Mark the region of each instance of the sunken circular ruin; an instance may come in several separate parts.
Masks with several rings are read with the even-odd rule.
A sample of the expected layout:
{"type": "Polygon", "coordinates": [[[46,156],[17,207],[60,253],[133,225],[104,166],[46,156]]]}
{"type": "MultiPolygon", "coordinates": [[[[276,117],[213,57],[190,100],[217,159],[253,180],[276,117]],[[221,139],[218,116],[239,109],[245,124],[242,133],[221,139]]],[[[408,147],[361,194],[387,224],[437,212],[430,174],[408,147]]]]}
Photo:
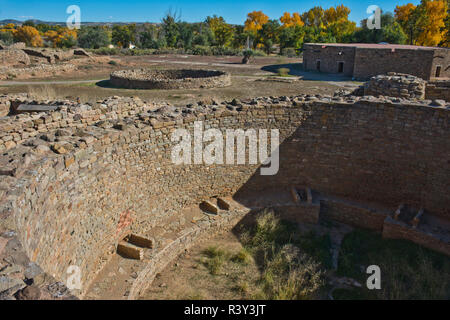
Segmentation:
{"type": "MultiPolygon", "coordinates": [[[[53,110],[0,118],[0,245],[7,240],[17,244],[17,249],[10,244],[0,254],[0,258],[22,255],[21,268],[29,268],[27,259],[41,268],[46,275],[39,278],[33,271],[25,279],[33,279],[57,298],[61,296],[60,283],[67,283],[71,270],[79,270],[81,287],[72,289],[74,295],[83,298],[96,276],[114,256],[119,244],[131,235],[141,235],[155,240],[155,247],[145,249],[146,255],[136,269],[137,278],[127,283],[127,299],[136,299],[167,264],[186,249],[218,232],[234,227],[247,211],[222,210],[219,215],[206,215],[198,220],[182,215],[183,209],[222,197],[241,199],[273,190],[290,190],[294,186],[305,186],[324,195],[331,195],[325,203],[324,217],[373,230],[388,236],[413,240],[433,248],[449,249],[448,243],[421,231],[421,225],[413,228],[389,216],[398,208],[400,218],[404,213],[399,205],[406,203],[433,213],[440,219],[448,221],[450,214],[449,175],[450,105],[435,106],[425,101],[413,101],[384,98],[351,97],[339,98],[300,95],[288,97],[262,97],[236,102],[238,108],[225,101],[213,106],[174,107],[161,102],[148,104],[136,97],[111,97],[93,106],[67,102],[53,110]],[[262,175],[257,164],[240,165],[222,164],[175,164],[172,160],[172,132],[180,128],[194,135],[194,123],[201,120],[203,127],[215,129],[225,137],[228,130],[279,130],[279,170],[273,175],[262,175]],[[383,206],[389,213],[368,210],[363,207],[347,207],[350,200],[383,206]],[[349,198],[348,202],[331,201],[337,197],[349,198]]],[[[293,208],[293,215],[300,216],[298,208],[315,209],[301,203],[293,208]]],[[[306,193],[298,193],[298,199],[314,199],[306,193]]],[[[9,282],[23,285],[24,281],[10,278],[9,282]]]]}
{"type": "Polygon", "coordinates": [[[161,70],[139,69],[135,69],[133,70],[123,70],[112,72],[110,75],[110,83],[115,87],[131,89],[189,89],[204,88],[223,87],[231,85],[231,78],[229,73],[215,70],[194,70],[190,69],[172,70],[161,70]]]}

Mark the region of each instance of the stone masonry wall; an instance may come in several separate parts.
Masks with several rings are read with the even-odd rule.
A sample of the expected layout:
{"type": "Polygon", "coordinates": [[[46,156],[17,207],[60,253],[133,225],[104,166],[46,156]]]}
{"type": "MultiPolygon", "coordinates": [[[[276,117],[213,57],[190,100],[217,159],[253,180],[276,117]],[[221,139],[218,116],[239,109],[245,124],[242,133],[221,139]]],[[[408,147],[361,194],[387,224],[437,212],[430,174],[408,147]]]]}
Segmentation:
{"type": "Polygon", "coordinates": [[[357,227],[362,228],[369,229],[380,232],[382,231],[385,218],[388,216],[389,212],[379,212],[369,208],[365,208],[354,204],[332,199],[325,199],[321,201],[323,208],[322,213],[323,217],[357,227]]]}
{"type": "Polygon", "coordinates": [[[410,75],[394,73],[390,73],[386,75],[378,75],[371,78],[364,86],[364,95],[383,96],[400,97],[414,99],[425,99],[425,94],[426,82],[424,80],[410,75]]]}
{"type": "Polygon", "coordinates": [[[121,88],[140,89],[185,89],[204,88],[223,87],[231,85],[231,78],[230,74],[222,71],[196,70],[155,70],[137,69],[135,70],[122,70],[111,73],[110,77],[110,81],[113,86],[121,88]]]}
{"type": "MultiPolygon", "coordinates": [[[[392,49],[388,48],[384,49],[360,48],[356,48],[355,57],[355,64],[353,76],[358,79],[367,79],[373,76],[390,72],[394,72],[414,75],[425,80],[429,80],[432,75],[432,64],[434,55],[434,51],[430,50],[412,49],[392,49]]],[[[450,55],[450,50],[444,51],[443,52],[450,55]]]]}
{"type": "Polygon", "coordinates": [[[438,48],[440,49],[436,49],[434,53],[433,60],[431,68],[431,78],[434,79],[445,78],[448,80],[450,77],[450,49],[448,48],[438,48]],[[437,75],[438,69],[440,69],[439,74],[440,75],[437,75]]]}
{"type": "Polygon", "coordinates": [[[329,73],[338,73],[339,69],[339,62],[344,62],[342,75],[353,76],[354,69],[355,49],[350,47],[344,47],[326,46],[326,43],[322,46],[308,44],[304,44],[303,63],[305,70],[326,72],[329,73]],[[320,60],[320,70],[317,70],[317,61],[320,60]]]}
{"type": "Polygon", "coordinates": [[[382,234],[383,238],[394,239],[404,239],[418,243],[426,247],[440,252],[450,256],[450,247],[446,241],[435,236],[417,230],[411,227],[400,221],[396,221],[390,217],[388,217],[385,222],[383,227],[382,234]]]}
{"type": "Polygon", "coordinates": [[[51,275],[61,279],[70,265],[81,267],[83,283],[88,284],[105,262],[106,258],[124,234],[130,230],[139,233],[156,226],[164,227],[162,222],[183,208],[214,196],[243,194],[280,186],[307,185],[314,189],[362,201],[379,202],[393,208],[405,201],[419,205],[444,218],[450,218],[449,169],[450,153],[449,107],[430,107],[423,103],[382,99],[314,97],[301,95],[293,97],[261,98],[240,102],[180,108],[163,105],[148,105],[137,99],[127,98],[112,98],[94,106],[61,107],[58,112],[16,116],[0,123],[3,149],[1,159],[4,166],[0,191],[0,230],[16,230],[28,256],[51,275]],[[280,129],[280,171],[274,176],[261,176],[257,165],[174,165],[171,160],[171,132],[176,128],[185,128],[191,131],[196,120],[202,120],[205,128],[217,128],[223,132],[230,128],[280,129]]]}
{"type": "Polygon", "coordinates": [[[442,99],[448,102],[450,102],[450,80],[434,80],[428,82],[426,88],[426,99],[442,99]]]}

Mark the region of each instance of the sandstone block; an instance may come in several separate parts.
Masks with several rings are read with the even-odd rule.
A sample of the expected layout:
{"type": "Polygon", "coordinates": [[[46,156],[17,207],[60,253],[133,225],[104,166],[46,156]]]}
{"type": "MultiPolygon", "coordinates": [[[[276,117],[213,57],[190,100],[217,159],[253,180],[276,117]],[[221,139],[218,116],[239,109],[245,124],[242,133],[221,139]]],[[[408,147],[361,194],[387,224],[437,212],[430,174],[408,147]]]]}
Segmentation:
{"type": "Polygon", "coordinates": [[[226,211],[230,210],[230,206],[231,207],[229,203],[223,198],[219,197],[218,199],[217,197],[217,204],[219,208],[223,210],[228,210],[226,211]]]}
{"type": "Polygon", "coordinates": [[[123,241],[122,241],[118,244],[117,249],[117,253],[124,257],[132,259],[142,260],[144,258],[144,254],[142,248],[137,247],[127,242],[123,241]]]}
{"type": "Polygon", "coordinates": [[[212,203],[208,201],[204,201],[199,205],[200,209],[209,213],[218,214],[218,210],[217,206],[212,203]]]}

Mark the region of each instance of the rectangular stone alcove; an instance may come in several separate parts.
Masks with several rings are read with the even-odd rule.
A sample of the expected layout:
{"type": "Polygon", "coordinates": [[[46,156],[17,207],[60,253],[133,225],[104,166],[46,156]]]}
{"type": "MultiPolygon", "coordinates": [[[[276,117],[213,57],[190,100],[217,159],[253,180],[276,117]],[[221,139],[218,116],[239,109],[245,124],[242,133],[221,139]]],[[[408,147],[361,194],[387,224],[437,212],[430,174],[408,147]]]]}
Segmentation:
{"type": "Polygon", "coordinates": [[[318,223],[319,219],[320,206],[320,202],[313,199],[313,193],[310,188],[305,187],[292,187],[290,190],[293,202],[293,204],[288,204],[274,207],[276,213],[280,215],[282,218],[299,223],[318,223]]]}
{"type": "Polygon", "coordinates": [[[145,237],[133,234],[129,234],[120,241],[117,246],[117,253],[125,258],[141,260],[144,259],[144,249],[152,249],[154,246],[154,241],[145,237]]]}

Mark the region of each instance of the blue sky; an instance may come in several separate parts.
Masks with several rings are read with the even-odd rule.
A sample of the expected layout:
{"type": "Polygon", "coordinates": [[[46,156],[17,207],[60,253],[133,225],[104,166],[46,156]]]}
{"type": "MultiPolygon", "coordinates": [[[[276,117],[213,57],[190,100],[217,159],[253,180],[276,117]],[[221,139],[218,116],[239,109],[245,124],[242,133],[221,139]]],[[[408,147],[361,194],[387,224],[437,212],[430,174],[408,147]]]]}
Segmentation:
{"type": "Polygon", "coordinates": [[[36,19],[51,21],[67,21],[66,8],[70,5],[78,5],[81,9],[81,19],[86,22],[90,21],[101,22],[117,21],[124,22],[160,22],[161,18],[170,8],[181,13],[182,20],[190,22],[202,21],[209,15],[217,14],[223,16],[227,22],[235,24],[243,24],[246,18],[247,13],[256,10],[261,10],[272,19],[278,19],[285,11],[292,12],[303,12],[316,5],[326,8],[343,3],[351,9],[350,19],[357,22],[367,17],[366,8],[370,5],[377,5],[385,11],[393,11],[396,5],[410,2],[417,4],[420,0],[398,0],[394,2],[390,0],[317,0],[313,1],[297,0],[288,0],[270,1],[266,0],[254,1],[222,0],[215,1],[201,0],[175,0],[171,1],[135,0],[124,1],[114,0],[33,0],[0,0],[0,19],[15,19],[19,20],[36,19]]]}

